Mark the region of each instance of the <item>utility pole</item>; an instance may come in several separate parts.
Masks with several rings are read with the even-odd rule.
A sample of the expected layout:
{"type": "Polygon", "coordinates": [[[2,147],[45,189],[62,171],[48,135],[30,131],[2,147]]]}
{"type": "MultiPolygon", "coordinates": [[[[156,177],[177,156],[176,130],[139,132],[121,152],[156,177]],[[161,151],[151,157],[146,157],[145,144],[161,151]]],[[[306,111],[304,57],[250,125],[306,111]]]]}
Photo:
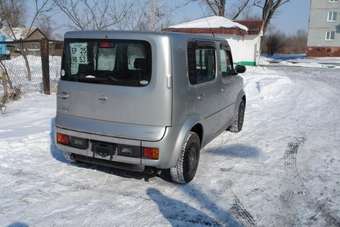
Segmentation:
{"type": "Polygon", "coordinates": [[[156,19],[156,4],[155,0],[149,0],[150,9],[149,14],[150,19],[149,30],[151,31],[155,31],[156,27],[156,22],[157,24],[156,19]]]}

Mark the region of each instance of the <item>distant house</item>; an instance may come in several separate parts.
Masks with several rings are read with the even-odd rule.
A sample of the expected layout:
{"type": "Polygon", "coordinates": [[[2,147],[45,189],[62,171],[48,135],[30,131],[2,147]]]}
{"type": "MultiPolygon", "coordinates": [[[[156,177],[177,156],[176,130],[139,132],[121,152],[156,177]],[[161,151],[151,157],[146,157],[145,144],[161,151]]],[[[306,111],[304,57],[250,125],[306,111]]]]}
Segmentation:
{"type": "MultiPolygon", "coordinates": [[[[24,27],[16,27],[12,29],[12,31],[7,27],[3,27],[0,31],[0,35],[4,36],[6,41],[22,40],[27,41],[33,41],[31,42],[25,42],[21,45],[27,50],[28,54],[35,55],[40,55],[40,45],[39,40],[44,39],[49,39],[45,33],[43,32],[38,28],[34,28],[29,31],[30,30],[24,27]]],[[[50,54],[53,55],[61,55],[63,50],[63,46],[62,43],[58,42],[59,43],[50,43],[50,54]]],[[[11,46],[10,51],[11,51],[11,55],[15,55],[18,54],[20,47],[21,43],[10,45],[11,46]]]]}
{"type": "Polygon", "coordinates": [[[310,13],[309,26],[307,55],[314,57],[324,57],[326,56],[335,57],[333,56],[340,57],[340,0],[311,0],[310,13]]]}
{"type": "Polygon", "coordinates": [[[224,17],[216,16],[207,17],[199,19],[176,25],[171,26],[167,28],[163,30],[165,31],[193,33],[207,34],[211,35],[213,34],[217,37],[222,38],[228,40],[229,44],[230,44],[234,60],[235,63],[239,64],[248,65],[252,65],[254,66],[258,64],[259,56],[260,55],[261,39],[262,35],[261,30],[262,21],[254,20],[232,21],[224,17]]]}

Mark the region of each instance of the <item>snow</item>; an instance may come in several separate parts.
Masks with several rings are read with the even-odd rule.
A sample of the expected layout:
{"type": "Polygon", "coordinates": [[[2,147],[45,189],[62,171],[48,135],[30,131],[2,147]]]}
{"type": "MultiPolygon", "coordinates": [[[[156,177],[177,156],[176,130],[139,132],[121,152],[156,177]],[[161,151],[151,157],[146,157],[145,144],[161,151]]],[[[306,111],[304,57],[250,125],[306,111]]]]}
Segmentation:
{"type": "MultiPolygon", "coordinates": [[[[39,56],[28,55],[27,57],[29,62],[32,76],[32,81],[27,81],[27,73],[24,60],[22,56],[13,57],[9,60],[4,60],[3,62],[6,68],[14,86],[16,87],[20,87],[23,93],[29,93],[43,90],[42,89],[42,76],[41,57],[39,56]]],[[[56,82],[60,75],[61,61],[61,56],[50,56],[49,60],[50,74],[50,78],[52,90],[55,90],[56,82]]],[[[0,94],[1,96],[3,88],[0,85],[0,94]]]]}
{"type": "Polygon", "coordinates": [[[338,57],[321,57],[317,58],[313,57],[307,57],[303,54],[299,54],[301,55],[275,55],[271,57],[263,56],[260,57],[259,64],[265,66],[297,66],[301,67],[320,68],[335,68],[339,69],[340,67],[340,58],[338,57]]]}
{"type": "Polygon", "coordinates": [[[198,172],[193,182],[185,186],[175,185],[160,177],[154,177],[147,181],[143,180],[144,175],[97,167],[84,164],[76,165],[66,162],[52,140],[56,95],[46,96],[31,91],[18,101],[10,103],[6,114],[0,116],[0,226],[19,224],[30,226],[188,226],[256,226],[340,226],[340,99],[340,81],[338,69],[295,67],[278,67],[251,67],[244,76],[247,99],[247,108],[244,129],[239,135],[225,132],[208,145],[202,152],[198,172]]]}
{"type": "Polygon", "coordinates": [[[218,16],[212,16],[208,17],[202,18],[199,19],[183,23],[171,26],[168,28],[238,28],[245,31],[249,31],[247,27],[241,24],[232,21],[224,17],[218,16]]]}
{"type": "MultiPolygon", "coordinates": [[[[15,36],[15,39],[19,40],[20,39],[25,39],[27,35],[28,31],[28,29],[24,27],[16,27],[12,28],[13,32],[7,27],[5,26],[0,29],[0,34],[4,34],[6,37],[6,41],[13,41],[15,36]],[[14,32],[14,37],[13,35],[14,32]]],[[[32,31],[35,29],[31,29],[32,31]]]]}

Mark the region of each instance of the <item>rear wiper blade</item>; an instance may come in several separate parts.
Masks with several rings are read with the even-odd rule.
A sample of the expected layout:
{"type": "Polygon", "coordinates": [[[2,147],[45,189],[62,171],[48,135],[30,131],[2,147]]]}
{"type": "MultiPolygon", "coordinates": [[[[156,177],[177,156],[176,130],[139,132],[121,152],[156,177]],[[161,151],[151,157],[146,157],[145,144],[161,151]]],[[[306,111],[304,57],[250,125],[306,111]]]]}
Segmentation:
{"type": "Polygon", "coordinates": [[[81,75],[80,77],[79,75],[78,81],[87,82],[106,82],[107,80],[106,78],[100,77],[96,77],[92,75],[81,75]]]}
{"type": "Polygon", "coordinates": [[[85,75],[85,78],[88,79],[95,79],[97,77],[93,75],[85,75]]]}

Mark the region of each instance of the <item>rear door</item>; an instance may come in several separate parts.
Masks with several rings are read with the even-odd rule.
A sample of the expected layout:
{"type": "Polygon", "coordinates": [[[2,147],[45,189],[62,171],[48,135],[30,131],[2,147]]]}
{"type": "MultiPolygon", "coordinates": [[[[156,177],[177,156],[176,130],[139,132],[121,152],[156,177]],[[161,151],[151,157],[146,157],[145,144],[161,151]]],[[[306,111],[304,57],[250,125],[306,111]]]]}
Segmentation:
{"type": "Polygon", "coordinates": [[[194,106],[195,110],[204,120],[204,130],[208,140],[220,129],[220,111],[222,108],[220,100],[221,95],[219,89],[218,89],[221,82],[217,72],[217,50],[215,42],[207,41],[193,41],[188,44],[188,60],[189,74],[190,86],[195,89],[196,97],[194,101],[194,106]]]}
{"type": "Polygon", "coordinates": [[[236,74],[234,69],[232,55],[229,47],[222,43],[219,50],[220,72],[222,83],[221,81],[220,87],[223,109],[223,120],[221,126],[225,127],[226,125],[230,124],[233,119],[234,110],[235,108],[235,104],[239,90],[239,85],[238,81],[239,79],[236,74]]]}
{"type": "Polygon", "coordinates": [[[162,46],[158,46],[157,42],[153,42],[153,46],[148,41],[124,40],[100,40],[72,39],[65,41],[65,54],[63,60],[62,76],[59,84],[58,97],[58,109],[59,113],[86,118],[117,123],[122,123],[155,126],[167,126],[171,124],[171,90],[167,88],[161,77],[165,75],[163,68],[157,66],[158,64],[167,66],[169,57],[164,53],[162,46]]]}

